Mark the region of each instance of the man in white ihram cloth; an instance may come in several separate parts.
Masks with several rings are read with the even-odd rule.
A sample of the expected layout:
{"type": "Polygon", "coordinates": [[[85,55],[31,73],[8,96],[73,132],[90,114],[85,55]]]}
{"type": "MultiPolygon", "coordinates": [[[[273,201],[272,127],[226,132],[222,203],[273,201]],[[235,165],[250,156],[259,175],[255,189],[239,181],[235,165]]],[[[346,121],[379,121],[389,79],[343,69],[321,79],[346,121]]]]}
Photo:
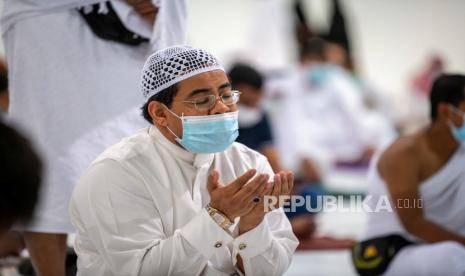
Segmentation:
{"type": "Polygon", "coordinates": [[[148,58],[143,70],[142,91],[147,99],[142,112],[151,125],[111,147],[96,159],[76,187],[71,200],[70,211],[72,222],[77,230],[75,249],[78,255],[78,275],[282,275],[290,265],[292,255],[299,244],[281,207],[265,213],[264,196],[290,195],[293,185],[293,172],[274,173],[265,157],[241,144],[234,142],[238,135],[237,106],[240,92],[231,90],[231,85],[224,70],[215,57],[203,50],[186,46],[175,46],[157,52],[148,58]]]}
{"type": "Polygon", "coordinates": [[[69,220],[68,207],[73,187],[91,161],[108,146],[143,126],[143,121],[137,113],[140,97],[131,92],[137,89],[141,68],[148,55],[157,49],[184,42],[185,28],[185,4],[183,0],[172,1],[124,0],[107,2],[99,0],[5,0],[1,24],[9,70],[11,101],[9,113],[11,119],[19,123],[38,146],[46,164],[46,177],[41,194],[41,199],[33,224],[18,227],[24,231],[26,242],[36,273],[47,276],[64,275],[66,234],[74,230],[69,220]],[[118,37],[108,37],[116,31],[118,37]]]}
{"type": "Polygon", "coordinates": [[[355,246],[353,252],[354,264],[361,275],[447,275],[454,276],[465,275],[465,119],[465,75],[442,75],[435,80],[430,95],[432,121],[429,126],[413,135],[400,138],[390,146],[373,162],[370,177],[372,183],[367,198],[367,204],[373,212],[368,212],[367,226],[360,243],[355,246]],[[390,202],[389,206],[382,198],[387,196],[390,202]]]}

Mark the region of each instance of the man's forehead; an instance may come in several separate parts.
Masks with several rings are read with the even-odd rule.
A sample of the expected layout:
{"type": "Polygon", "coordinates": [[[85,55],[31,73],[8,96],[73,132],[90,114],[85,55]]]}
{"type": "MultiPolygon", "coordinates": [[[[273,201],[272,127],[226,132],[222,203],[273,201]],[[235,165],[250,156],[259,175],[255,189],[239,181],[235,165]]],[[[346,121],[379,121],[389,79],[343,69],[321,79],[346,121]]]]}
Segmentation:
{"type": "Polygon", "coordinates": [[[179,82],[179,92],[184,91],[182,92],[188,93],[191,91],[199,89],[207,89],[216,90],[225,84],[229,84],[229,80],[226,74],[223,70],[214,70],[212,71],[204,72],[179,82]]]}

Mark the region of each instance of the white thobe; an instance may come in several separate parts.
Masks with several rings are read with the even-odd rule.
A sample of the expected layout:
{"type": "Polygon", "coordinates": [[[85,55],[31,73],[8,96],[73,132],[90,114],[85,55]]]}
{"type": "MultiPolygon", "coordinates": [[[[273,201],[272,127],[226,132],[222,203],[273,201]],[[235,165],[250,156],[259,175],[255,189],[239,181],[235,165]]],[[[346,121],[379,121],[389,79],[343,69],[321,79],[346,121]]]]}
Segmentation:
{"type": "Polygon", "coordinates": [[[208,174],[214,169],[220,171],[220,182],[228,184],[249,169],[254,168],[260,173],[274,174],[265,157],[239,143],[235,143],[224,152],[213,154],[193,154],[170,142],[153,126],[142,130],[108,149],[93,163],[74,191],[70,207],[71,220],[77,230],[75,248],[78,255],[78,275],[233,275],[239,271],[235,268],[238,253],[242,258],[246,275],[282,275],[287,269],[298,242],[282,209],[278,209],[268,213],[262,223],[250,231],[237,237],[237,219],[231,234],[219,227],[203,208],[210,200],[206,187],[208,174]]]}
{"type": "MultiPolygon", "coordinates": [[[[157,15],[157,19],[152,27],[148,25],[137,13],[133,7],[127,4],[126,0],[106,0],[112,2],[116,12],[125,26],[130,30],[146,37],[150,37],[150,42],[152,51],[176,44],[182,43],[186,32],[187,19],[186,18],[187,9],[185,0],[151,0],[152,3],[159,8],[157,15]]],[[[17,23],[26,19],[46,14],[58,12],[94,4],[106,2],[104,0],[4,0],[4,6],[0,23],[2,27],[2,31],[6,32],[17,23]]]]}
{"type": "MultiPolygon", "coordinates": [[[[177,17],[173,15],[179,6],[183,6],[183,0],[165,0],[160,3],[161,7],[155,25],[160,36],[153,45],[145,44],[135,47],[100,39],[91,30],[77,10],[80,5],[96,2],[98,0],[7,0],[4,4],[2,19],[2,30],[9,69],[10,100],[9,115],[13,121],[17,122],[32,141],[36,144],[45,163],[45,178],[41,191],[39,204],[36,210],[34,220],[31,224],[19,227],[28,231],[52,233],[68,233],[74,231],[68,216],[68,207],[72,189],[86,168],[104,149],[146,125],[140,113],[143,98],[139,88],[140,72],[147,57],[155,44],[159,47],[163,44],[183,44],[185,34],[175,27],[182,25],[182,8],[177,17]]],[[[134,13],[126,9],[126,14],[121,18],[125,23],[134,20],[134,13]]],[[[121,10],[124,1],[118,1],[117,7],[121,10]]]]}

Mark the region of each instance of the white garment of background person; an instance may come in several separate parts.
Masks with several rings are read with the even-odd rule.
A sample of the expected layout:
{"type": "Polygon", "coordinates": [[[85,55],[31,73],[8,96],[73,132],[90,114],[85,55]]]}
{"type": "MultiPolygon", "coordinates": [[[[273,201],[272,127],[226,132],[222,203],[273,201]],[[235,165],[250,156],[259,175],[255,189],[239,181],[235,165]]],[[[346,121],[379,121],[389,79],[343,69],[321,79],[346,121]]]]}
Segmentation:
{"type": "MultiPolygon", "coordinates": [[[[270,78],[266,85],[265,107],[270,115],[270,119],[275,136],[275,141],[284,167],[296,171],[300,170],[301,161],[305,159],[313,161],[322,177],[329,171],[335,158],[332,148],[321,141],[327,132],[323,123],[308,116],[313,112],[307,109],[314,108],[311,104],[315,104],[318,107],[329,104],[319,102],[307,104],[310,101],[305,92],[309,89],[309,78],[307,69],[300,66],[295,66],[287,69],[285,74],[279,76],[274,78],[270,78]]],[[[318,112],[326,112],[326,110],[320,107],[318,112]]],[[[326,98],[330,95],[325,95],[326,98]]]]}
{"type": "Polygon", "coordinates": [[[324,148],[312,147],[313,143],[309,143],[309,138],[304,137],[301,133],[306,127],[303,123],[303,115],[300,107],[301,103],[299,98],[301,87],[301,75],[299,69],[294,67],[288,69],[284,75],[272,78],[270,77],[265,84],[265,98],[263,102],[263,108],[268,112],[274,136],[276,146],[280,155],[280,160],[284,168],[295,171],[300,171],[300,162],[304,159],[310,159],[317,162],[321,170],[328,166],[328,161],[324,158],[329,155],[324,148]]]}
{"type": "Polygon", "coordinates": [[[50,233],[66,233],[74,231],[68,217],[68,205],[73,187],[85,169],[105,148],[138,129],[144,125],[138,110],[141,99],[135,91],[139,90],[140,71],[146,58],[154,47],[163,47],[184,42],[185,4],[183,0],[173,1],[159,1],[160,9],[154,27],[137,24],[134,12],[122,1],[113,2],[117,13],[121,15],[122,22],[131,26],[132,30],[148,33],[159,34],[163,37],[151,37],[152,44],[146,43],[135,47],[100,39],[91,30],[79,13],[77,8],[103,1],[69,0],[5,0],[1,23],[9,71],[11,100],[9,114],[12,120],[18,123],[37,145],[46,164],[46,175],[35,220],[31,225],[25,226],[25,230],[50,233]]]}
{"type": "Polygon", "coordinates": [[[300,94],[296,94],[300,101],[302,132],[302,141],[307,141],[325,149],[332,160],[349,162],[358,160],[366,148],[378,148],[392,139],[392,132],[385,131],[380,128],[376,128],[376,124],[368,122],[371,115],[363,104],[361,92],[349,75],[341,69],[330,65],[317,65],[301,70],[300,83],[300,94]],[[379,136],[379,132],[387,134],[379,136]]]}

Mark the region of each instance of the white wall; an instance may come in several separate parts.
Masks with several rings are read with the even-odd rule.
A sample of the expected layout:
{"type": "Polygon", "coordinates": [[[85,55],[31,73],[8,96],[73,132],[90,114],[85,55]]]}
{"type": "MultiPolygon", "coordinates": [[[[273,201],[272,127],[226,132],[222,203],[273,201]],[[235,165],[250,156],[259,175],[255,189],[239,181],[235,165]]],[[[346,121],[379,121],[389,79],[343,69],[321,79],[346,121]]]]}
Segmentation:
{"type": "MultiPolygon", "coordinates": [[[[440,53],[445,59],[447,69],[458,72],[465,73],[465,38],[464,34],[465,22],[465,0],[411,0],[407,1],[399,0],[382,1],[364,0],[346,1],[346,6],[350,9],[358,36],[357,45],[357,53],[364,76],[374,82],[388,92],[399,94],[405,92],[409,79],[414,71],[423,65],[427,56],[434,52],[440,53]]],[[[396,97],[399,102],[404,97],[396,97]]]]}

